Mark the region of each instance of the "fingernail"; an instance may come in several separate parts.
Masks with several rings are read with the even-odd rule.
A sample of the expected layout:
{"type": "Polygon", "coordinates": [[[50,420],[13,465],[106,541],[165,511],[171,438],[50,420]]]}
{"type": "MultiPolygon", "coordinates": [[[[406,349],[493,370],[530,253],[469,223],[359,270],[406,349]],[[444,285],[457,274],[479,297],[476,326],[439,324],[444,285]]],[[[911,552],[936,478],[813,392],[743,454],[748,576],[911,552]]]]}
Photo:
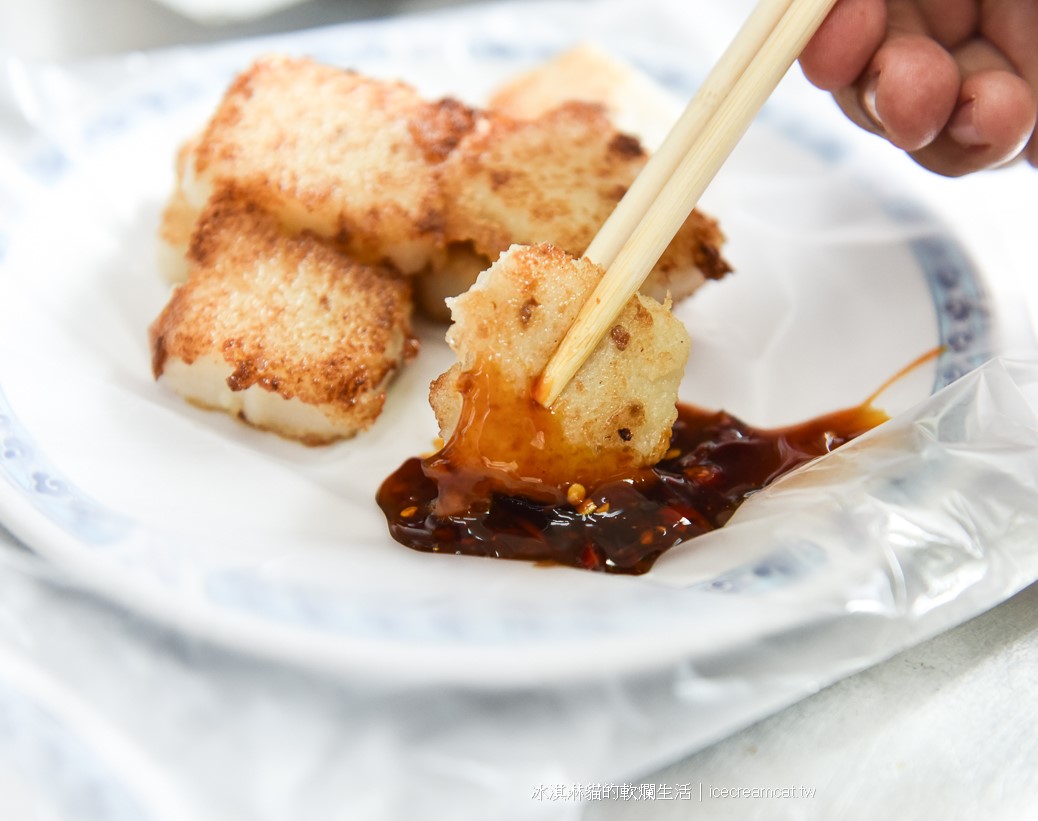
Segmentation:
{"type": "Polygon", "coordinates": [[[964,146],[976,146],[984,144],[975,123],[975,101],[971,99],[961,104],[955,112],[948,125],[948,132],[952,139],[964,146]]]}
{"type": "Polygon", "coordinates": [[[878,113],[877,104],[878,74],[870,76],[863,87],[861,93],[861,103],[865,112],[879,131],[884,131],[885,127],[878,113]]]}

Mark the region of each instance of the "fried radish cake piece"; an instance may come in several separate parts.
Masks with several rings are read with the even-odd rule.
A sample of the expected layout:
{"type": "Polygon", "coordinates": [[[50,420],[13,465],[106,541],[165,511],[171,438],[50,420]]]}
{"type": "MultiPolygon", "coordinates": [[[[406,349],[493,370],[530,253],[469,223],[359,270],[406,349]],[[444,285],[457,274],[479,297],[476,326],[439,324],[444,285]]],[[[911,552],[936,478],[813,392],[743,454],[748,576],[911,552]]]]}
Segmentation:
{"type": "Polygon", "coordinates": [[[372,424],[382,409],[388,383],[414,349],[410,325],[410,287],[406,279],[393,271],[358,264],[334,246],[308,233],[287,233],[278,220],[234,191],[216,195],[199,220],[191,241],[187,282],[175,288],[171,300],[150,328],[154,376],[192,403],[236,415],[251,424],[312,445],[352,436],[372,424]]]}
{"type": "Polygon", "coordinates": [[[600,267],[547,244],[512,247],[463,294],[450,302],[454,322],[446,336],[459,361],[431,384],[430,398],[445,444],[439,463],[451,480],[441,483],[440,515],[470,505],[473,493],[504,492],[555,502],[576,484],[589,489],[608,479],[628,475],[661,459],[667,450],[676,413],[677,392],[691,344],[686,331],[667,306],[639,293],[632,297],[614,325],[550,410],[543,409],[531,396],[534,383],[604,272],[600,267]]]}
{"type": "Polygon", "coordinates": [[[652,151],[659,146],[683,109],[681,103],[648,76],[630,65],[593,46],[579,45],[510,78],[491,95],[487,107],[517,119],[533,120],[570,100],[601,104],[616,129],[634,135],[652,151]]]}
{"type": "Polygon", "coordinates": [[[475,250],[493,260],[512,244],[547,241],[574,254],[582,252],[645,162],[646,155],[637,140],[617,132],[599,106],[570,102],[530,122],[489,113],[445,161],[440,172],[446,200],[452,204],[446,221],[449,240],[471,241],[475,250]]]}
{"type": "MultiPolygon", "coordinates": [[[[448,156],[439,171],[447,207],[446,235],[449,243],[447,257],[430,272],[435,281],[420,285],[424,308],[434,307],[435,295],[456,290],[481,267],[472,263],[472,254],[480,256],[484,268],[510,245],[547,241],[575,255],[582,254],[648,159],[638,140],[616,130],[599,105],[570,102],[529,122],[487,113],[448,156]]],[[[641,289],[660,301],[669,295],[675,302],[691,295],[707,278],[719,278],[730,270],[719,250],[725,238],[714,220],[694,210],[641,289]]]]}
{"type": "Polygon", "coordinates": [[[303,59],[269,57],[259,60],[233,82],[187,160],[181,187],[189,205],[201,210],[213,192],[229,184],[242,191],[291,229],[311,231],[334,240],[363,263],[390,263],[406,274],[423,269],[443,244],[443,204],[433,169],[472,126],[474,113],[453,99],[427,103],[407,84],[377,80],[303,59]]]}

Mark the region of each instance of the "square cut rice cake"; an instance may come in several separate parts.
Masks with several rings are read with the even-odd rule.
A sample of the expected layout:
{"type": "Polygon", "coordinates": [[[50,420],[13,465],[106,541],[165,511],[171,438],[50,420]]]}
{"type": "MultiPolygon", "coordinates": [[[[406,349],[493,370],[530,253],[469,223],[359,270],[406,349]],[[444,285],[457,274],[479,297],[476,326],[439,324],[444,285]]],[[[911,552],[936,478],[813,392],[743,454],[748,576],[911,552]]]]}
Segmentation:
{"type": "MultiPolygon", "coordinates": [[[[449,99],[428,104],[404,83],[379,81],[305,60],[273,57],[260,59],[234,81],[204,132],[183,146],[177,159],[177,182],[160,228],[160,265],[172,282],[183,279],[186,246],[193,224],[217,180],[231,184],[280,217],[286,226],[331,236],[362,261],[388,261],[406,274],[418,271],[416,295],[423,312],[442,320],[449,318],[442,299],[459,294],[511,244],[547,241],[580,255],[647,159],[638,142],[617,130],[608,116],[632,118],[637,111],[643,129],[668,123],[667,94],[629,66],[584,46],[517,77],[493,98],[502,111],[477,112],[449,99]],[[571,97],[591,102],[566,105],[571,97]]],[[[642,292],[678,301],[729,270],[720,253],[724,238],[713,219],[694,211],[647,281],[642,292]]]]}
{"type": "Polygon", "coordinates": [[[360,264],[334,245],[308,232],[287,232],[279,220],[239,193],[229,190],[214,196],[195,227],[188,256],[188,276],[150,328],[154,375],[166,385],[195,405],[225,411],[251,424],[309,444],[319,444],[350,436],[370,426],[381,412],[389,381],[416,349],[410,326],[411,297],[408,279],[392,270],[360,264]]]}
{"type": "MultiPolygon", "coordinates": [[[[510,244],[550,242],[577,256],[582,253],[649,158],[639,145],[657,148],[681,112],[681,104],[643,72],[591,45],[580,45],[516,75],[491,94],[483,117],[446,158],[440,173],[448,202],[446,256],[415,284],[416,298],[422,313],[442,321],[450,320],[444,299],[464,292],[510,244]]],[[[709,280],[720,278],[732,270],[720,252],[726,238],[715,220],[698,209],[691,214],[639,290],[658,301],[680,302],[709,280]]]]}
{"type": "MultiPolygon", "coordinates": [[[[485,114],[446,157],[439,171],[446,203],[446,235],[449,242],[447,259],[416,282],[417,297],[426,314],[437,310],[436,301],[466,291],[477,275],[511,245],[547,241],[573,255],[582,254],[649,158],[637,140],[617,130],[597,103],[568,102],[526,121],[498,114],[485,114]]],[[[657,300],[683,300],[709,279],[719,278],[731,270],[719,252],[724,238],[715,220],[697,210],[690,214],[639,290],[657,300]]]]}
{"type": "Polygon", "coordinates": [[[539,423],[528,414],[539,411],[529,394],[532,386],[605,271],[585,258],[575,258],[552,245],[513,246],[462,295],[450,301],[454,323],[446,336],[459,361],[432,383],[430,398],[444,441],[459,435],[468,439],[461,449],[478,443],[478,461],[487,465],[513,465],[514,473],[559,486],[586,480],[603,471],[624,473],[659,461],[667,450],[676,413],[677,393],[690,349],[689,335],[667,306],[639,293],[629,300],[609,331],[539,423]],[[484,394],[486,406],[463,411],[463,404],[479,393],[479,380],[490,380],[484,394]]]}
{"type": "MultiPolygon", "coordinates": [[[[381,81],[305,59],[271,56],[258,60],[233,81],[204,130],[188,145],[178,163],[178,193],[184,206],[200,211],[215,191],[231,185],[279,218],[286,227],[332,238],[360,262],[392,265],[405,274],[423,269],[443,243],[443,204],[434,168],[473,124],[474,112],[450,98],[427,103],[406,83],[381,81]]],[[[183,212],[174,206],[172,218],[183,212]]]]}

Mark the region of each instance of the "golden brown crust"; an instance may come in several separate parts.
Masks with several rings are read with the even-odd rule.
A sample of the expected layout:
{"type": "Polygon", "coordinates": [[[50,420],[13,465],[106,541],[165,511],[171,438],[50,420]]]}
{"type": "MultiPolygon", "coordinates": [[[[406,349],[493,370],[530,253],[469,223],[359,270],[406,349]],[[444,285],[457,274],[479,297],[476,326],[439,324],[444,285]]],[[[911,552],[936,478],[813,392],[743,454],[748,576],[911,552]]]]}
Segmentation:
{"type": "Polygon", "coordinates": [[[270,57],[259,60],[234,80],[194,150],[188,194],[200,206],[212,190],[231,184],[283,220],[286,225],[335,239],[360,261],[376,264],[388,261],[408,274],[421,269],[443,242],[443,204],[432,168],[471,125],[472,114],[463,104],[448,100],[428,104],[407,84],[375,80],[303,59],[270,57]]]}
{"type": "Polygon", "coordinates": [[[474,127],[478,116],[475,110],[452,98],[445,98],[436,102],[423,105],[412,120],[410,126],[412,136],[430,164],[439,163],[446,159],[457,146],[465,135],[474,127]]]}
{"type": "Polygon", "coordinates": [[[477,251],[493,259],[513,243],[550,242],[573,253],[582,253],[638,171],[645,156],[635,140],[614,141],[617,135],[600,106],[571,102],[531,122],[487,113],[440,168],[444,195],[449,204],[447,235],[448,241],[472,241],[477,251]]]}
{"type": "Polygon", "coordinates": [[[256,386],[281,397],[320,407],[344,435],[369,426],[384,403],[386,383],[413,348],[410,341],[410,287],[405,278],[392,272],[359,264],[309,233],[288,234],[276,219],[232,188],[216,194],[197,224],[188,253],[191,266],[188,282],[176,289],[169,303],[150,328],[155,377],[161,376],[172,358],[189,365],[214,356],[226,363],[226,382],[232,393],[256,386]]]}
{"type": "MultiPolygon", "coordinates": [[[[532,120],[517,120],[497,113],[485,113],[438,170],[447,204],[446,239],[453,243],[469,241],[476,252],[492,260],[510,245],[549,242],[574,255],[582,254],[648,159],[637,139],[616,131],[599,105],[571,101],[532,120]]],[[[730,269],[719,252],[724,239],[715,221],[694,210],[660,260],[641,290],[661,301],[669,295],[676,301],[688,296],[708,278],[718,278],[730,269]]],[[[458,278],[453,270],[441,273],[435,266],[432,275],[458,278]]]]}

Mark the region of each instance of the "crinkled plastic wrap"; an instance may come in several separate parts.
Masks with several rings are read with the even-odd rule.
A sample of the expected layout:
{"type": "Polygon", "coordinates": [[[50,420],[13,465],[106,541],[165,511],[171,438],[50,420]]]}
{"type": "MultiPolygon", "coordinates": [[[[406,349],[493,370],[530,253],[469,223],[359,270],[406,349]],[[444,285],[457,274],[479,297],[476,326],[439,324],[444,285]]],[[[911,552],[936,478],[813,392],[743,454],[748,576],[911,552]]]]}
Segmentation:
{"type": "Polygon", "coordinates": [[[756,625],[760,637],[637,674],[507,690],[341,681],[223,651],[202,640],[149,624],[78,591],[76,580],[10,546],[3,552],[0,670],[0,752],[48,781],[55,795],[72,795],[93,777],[108,791],[95,804],[75,806],[69,818],[112,818],[109,802],[135,802],[159,818],[348,818],[403,818],[420,805],[427,819],[578,817],[579,804],[530,801],[538,786],[632,781],[651,768],[695,750],[837,679],[976,615],[1038,578],[1038,362],[995,361],[870,434],[777,483],[747,503],[727,529],[669,555],[660,575],[684,595],[703,599],[703,622],[674,625],[688,631],[710,631],[721,617],[736,617],[756,625]],[[695,566],[720,550],[737,551],[744,560],[725,576],[703,585],[695,566]],[[30,662],[51,684],[28,697],[11,683],[25,684],[30,662]],[[41,767],[56,756],[70,759],[57,784],[41,767]],[[89,771],[74,756],[90,754],[89,771]]]}
{"type": "MultiPolygon", "coordinates": [[[[0,793],[16,818],[42,809],[67,818],[338,819],[441,819],[577,818],[579,802],[535,800],[539,787],[637,781],[642,774],[707,745],[831,683],[987,610],[1038,578],[1038,360],[998,357],[870,433],[757,493],[724,529],[669,551],[649,574],[637,579],[591,578],[570,570],[540,574],[535,593],[523,587],[537,570],[520,565],[495,566],[494,585],[472,589],[470,601],[403,586],[429,632],[401,637],[371,656],[336,652],[336,634],[309,653],[305,608],[289,606],[296,591],[279,575],[293,560],[285,545],[268,554],[244,544],[234,561],[211,553],[211,546],[128,539],[96,557],[49,549],[17,502],[16,471],[5,467],[0,558],[0,774],[0,793]],[[216,590],[246,590],[253,620],[206,623],[209,610],[187,619],[169,601],[199,602],[216,590]],[[494,632],[452,645],[436,628],[471,615],[514,627],[507,643],[494,632]],[[266,595],[278,600],[278,649],[263,646],[266,595]],[[104,583],[92,562],[106,562],[137,586],[104,583]],[[542,626],[559,612],[559,641],[546,640],[542,626]],[[255,585],[233,587],[244,576],[255,585]]],[[[9,64],[5,95],[16,114],[4,136],[14,144],[18,128],[43,129],[74,160],[77,145],[47,113],[78,97],[76,90],[148,62],[139,56],[82,76],[9,64]]],[[[23,168],[0,166],[0,229],[13,223],[28,187],[23,168]]],[[[359,27],[298,41],[314,53],[348,44],[374,50],[384,30],[359,27]]],[[[519,12],[497,9],[443,22],[453,39],[519,12]]],[[[105,399],[110,410],[128,402],[135,415],[161,403],[119,384],[105,399]]],[[[565,19],[587,21],[586,4],[556,4],[551,30],[568,30],[565,19]]],[[[378,601],[358,568],[358,581],[323,593],[378,601]]],[[[626,3],[601,3],[601,30],[617,30],[626,3]]],[[[22,353],[23,369],[32,370],[62,339],[22,353]]],[[[416,23],[381,58],[391,63],[423,29],[416,23]]],[[[246,45],[219,54],[221,73],[258,47],[246,45]]],[[[0,390],[19,368],[6,339],[0,390]]],[[[181,57],[174,67],[199,83],[204,70],[181,57]]],[[[4,459],[19,455],[10,426],[3,431],[4,459]]],[[[277,450],[278,468],[294,467],[295,452],[277,450]]],[[[484,569],[465,560],[433,573],[484,569]]],[[[18,389],[2,423],[18,418],[18,389]]],[[[133,203],[118,213],[129,224],[135,219],[133,203]]],[[[666,12],[657,12],[656,25],[666,32],[666,12]]],[[[118,420],[134,429],[129,411],[118,420]]],[[[326,603],[314,593],[313,612],[326,603]]]]}

